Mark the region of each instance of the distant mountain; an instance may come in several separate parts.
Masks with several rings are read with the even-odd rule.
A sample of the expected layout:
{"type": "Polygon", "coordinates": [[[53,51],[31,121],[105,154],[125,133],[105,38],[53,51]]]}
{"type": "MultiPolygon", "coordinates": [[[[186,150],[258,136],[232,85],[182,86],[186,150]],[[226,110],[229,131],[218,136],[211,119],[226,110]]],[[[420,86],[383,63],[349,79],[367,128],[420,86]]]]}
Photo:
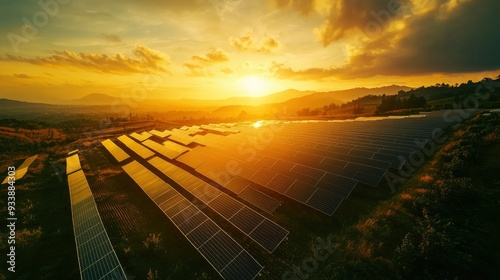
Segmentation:
{"type": "Polygon", "coordinates": [[[259,97],[232,97],[221,101],[225,105],[250,105],[254,106],[273,103],[279,103],[287,101],[296,98],[308,95],[315,92],[313,91],[303,91],[292,89],[287,90],[283,91],[263,96],[259,97]]]}
{"type": "MultiPolygon", "coordinates": [[[[412,88],[393,85],[391,86],[376,88],[358,88],[346,90],[326,92],[303,91],[291,89],[259,97],[233,97],[225,99],[148,99],[138,102],[136,110],[169,110],[173,109],[192,110],[214,110],[220,107],[235,105],[248,106],[260,106],[268,104],[275,104],[289,102],[287,105],[293,108],[298,106],[307,107],[321,107],[332,103],[336,104],[349,101],[366,95],[373,94],[377,95],[384,94],[390,95],[395,94],[401,90],[408,90],[412,88]]],[[[123,101],[116,97],[101,93],[93,93],[78,99],[69,100],[63,104],[69,105],[90,106],[106,105],[109,106],[113,104],[122,105],[123,101]]]]}
{"type": "Polygon", "coordinates": [[[302,91],[291,89],[266,96],[255,98],[232,98],[225,100],[221,104],[216,110],[212,111],[214,115],[222,117],[234,117],[243,112],[256,115],[261,114],[275,110],[292,114],[302,109],[307,108],[313,109],[317,108],[321,108],[326,105],[334,104],[339,105],[367,95],[383,95],[381,94],[392,95],[397,94],[398,91],[412,89],[408,87],[394,85],[390,86],[377,88],[358,88],[346,90],[326,92],[302,91]],[[226,101],[231,103],[225,105],[226,101]]]}
{"type": "Polygon", "coordinates": [[[29,109],[46,108],[52,108],[58,106],[56,105],[47,104],[41,103],[33,103],[29,102],[6,99],[1,98],[3,99],[0,99],[0,111],[4,111],[23,110],[29,109]]]}
{"type": "Polygon", "coordinates": [[[330,95],[328,94],[334,95],[335,98],[343,102],[348,102],[363,96],[370,95],[380,95],[384,94],[389,95],[393,95],[397,94],[400,90],[406,91],[412,89],[412,88],[404,86],[394,85],[382,87],[374,88],[367,88],[363,87],[344,90],[334,91],[321,93],[319,94],[330,95]]]}
{"type": "Polygon", "coordinates": [[[117,98],[106,94],[100,93],[93,93],[80,98],[66,101],[65,104],[76,105],[109,105],[113,104],[116,100],[120,100],[117,98]]]}
{"type": "Polygon", "coordinates": [[[294,112],[301,109],[308,107],[312,109],[322,107],[333,103],[337,105],[345,103],[338,99],[337,99],[335,94],[327,93],[313,93],[309,95],[291,99],[285,102],[280,103],[279,106],[285,108],[289,112],[294,112]]]}

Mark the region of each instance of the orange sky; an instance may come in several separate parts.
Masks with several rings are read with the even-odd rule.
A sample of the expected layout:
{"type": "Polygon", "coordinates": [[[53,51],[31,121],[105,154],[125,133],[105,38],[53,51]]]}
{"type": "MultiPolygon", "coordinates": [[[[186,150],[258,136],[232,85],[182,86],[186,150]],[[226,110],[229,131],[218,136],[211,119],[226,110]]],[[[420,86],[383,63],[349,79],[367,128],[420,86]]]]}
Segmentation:
{"type": "Polygon", "coordinates": [[[29,0],[25,1],[2,1],[0,9],[0,28],[4,38],[0,42],[0,97],[39,102],[53,102],[80,97],[92,93],[105,93],[117,96],[130,95],[139,90],[146,93],[148,98],[222,98],[245,95],[256,96],[289,89],[325,91],[358,87],[376,87],[396,84],[414,87],[444,82],[452,84],[498,76],[500,67],[500,23],[494,19],[500,7],[500,1],[488,0],[366,0],[362,1],[292,0],[196,0],[174,1],[147,0],[143,1],[119,0],[104,1],[29,0]]]}

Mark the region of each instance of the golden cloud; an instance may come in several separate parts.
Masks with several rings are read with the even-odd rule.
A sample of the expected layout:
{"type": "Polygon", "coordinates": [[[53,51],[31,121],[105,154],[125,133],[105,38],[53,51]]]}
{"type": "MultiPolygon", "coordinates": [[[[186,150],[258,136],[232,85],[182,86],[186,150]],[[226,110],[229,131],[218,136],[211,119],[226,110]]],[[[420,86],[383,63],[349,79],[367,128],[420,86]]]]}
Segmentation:
{"type": "Polygon", "coordinates": [[[25,74],[18,74],[14,73],[13,75],[18,78],[25,79],[29,79],[33,78],[32,76],[25,74]]]}
{"type": "Polygon", "coordinates": [[[228,54],[223,50],[219,48],[211,48],[208,53],[201,55],[196,55],[192,56],[191,61],[183,65],[191,72],[187,76],[194,77],[203,77],[210,76],[214,75],[210,69],[214,64],[218,64],[226,62],[230,60],[228,54]]]}
{"type": "Polygon", "coordinates": [[[102,33],[101,36],[101,38],[109,42],[114,43],[122,43],[123,41],[118,35],[114,34],[102,33]]]}
{"type": "Polygon", "coordinates": [[[323,26],[315,29],[325,47],[334,42],[346,39],[350,51],[346,64],[329,67],[312,67],[300,69],[293,69],[284,64],[274,63],[269,72],[278,78],[299,80],[336,78],[349,79],[372,77],[377,75],[396,76],[423,75],[437,73],[462,73],[500,70],[500,22],[490,20],[500,8],[500,1],[477,0],[457,1],[426,0],[422,2],[415,0],[363,0],[357,1],[339,0],[328,7],[323,26]]]}
{"type": "Polygon", "coordinates": [[[137,58],[132,58],[119,53],[115,55],[100,54],[87,52],[77,53],[67,50],[59,51],[55,51],[53,55],[45,57],[27,58],[18,56],[8,55],[4,58],[0,59],[4,61],[14,61],[28,63],[38,65],[43,65],[61,67],[74,67],[95,72],[119,74],[152,73],[168,72],[162,65],[170,65],[170,59],[167,55],[149,48],[140,44],[136,44],[133,53],[137,58]]]}
{"type": "Polygon", "coordinates": [[[271,0],[275,3],[274,4],[281,8],[290,8],[288,7],[295,9],[304,15],[307,15],[314,11],[315,4],[316,0],[271,0]]]}
{"type": "Polygon", "coordinates": [[[201,55],[196,55],[192,56],[192,60],[200,63],[207,64],[221,63],[224,62],[229,61],[229,57],[225,51],[219,48],[211,48],[209,52],[207,54],[201,55]]]}
{"type": "Polygon", "coordinates": [[[249,30],[239,37],[230,37],[229,41],[232,46],[240,51],[254,52],[259,53],[275,53],[280,50],[282,45],[279,40],[276,39],[269,36],[265,36],[264,38],[260,39],[256,36],[253,30],[249,30]]]}

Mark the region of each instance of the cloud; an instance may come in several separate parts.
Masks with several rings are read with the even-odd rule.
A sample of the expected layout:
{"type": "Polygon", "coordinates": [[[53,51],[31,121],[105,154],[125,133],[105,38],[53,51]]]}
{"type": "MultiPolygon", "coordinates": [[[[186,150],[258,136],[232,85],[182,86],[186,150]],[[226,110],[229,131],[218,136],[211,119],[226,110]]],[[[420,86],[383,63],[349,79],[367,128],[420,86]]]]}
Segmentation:
{"type": "Polygon", "coordinates": [[[191,71],[188,76],[192,77],[196,77],[213,76],[213,72],[209,69],[215,64],[218,64],[226,62],[230,60],[228,54],[223,50],[219,48],[211,48],[208,53],[200,55],[193,55],[190,62],[185,63],[184,66],[191,71]]]}
{"type": "Polygon", "coordinates": [[[276,53],[281,49],[282,45],[279,40],[266,35],[264,38],[260,39],[256,36],[253,30],[249,30],[239,37],[230,37],[229,40],[230,44],[235,48],[240,51],[252,52],[259,53],[276,53]]]}
{"type": "Polygon", "coordinates": [[[189,69],[189,73],[186,75],[189,77],[210,77],[213,75],[209,68],[203,66],[198,64],[189,63],[185,63],[184,66],[185,67],[188,69],[189,69]]]}
{"type": "Polygon", "coordinates": [[[290,79],[325,79],[330,77],[345,79],[363,78],[377,76],[399,76],[466,73],[500,70],[500,21],[492,21],[500,7],[500,2],[489,0],[427,0],[422,2],[401,0],[397,9],[389,5],[391,0],[377,1],[346,1],[342,0],[331,6],[323,27],[316,30],[320,36],[322,44],[326,47],[333,42],[347,38],[348,58],[344,64],[330,67],[312,67],[301,69],[292,69],[284,64],[274,63],[271,71],[276,77],[290,79]]]}
{"type": "Polygon", "coordinates": [[[277,78],[283,79],[300,80],[319,80],[332,77],[337,76],[342,72],[342,69],[336,68],[310,68],[299,70],[294,70],[286,65],[281,63],[273,62],[267,71],[277,78]]]}
{"type": "Polygon", "coordinates": [[[201,55],[196,55],[192,56],[192,60],[198,62],[198,63],[209,64],[220,63],[224,62],[229,61],[229,57],[225,51],[219,48],[211,48],[209,52],[207,54],[201,55]]]}
{"type": "Polygon", "coordinates": [[[309,15],[314,9],[316,0],[272,0],[276,6],[277,5],[280,8],[292,8],[298,11],[304,15],[309,15]]]}
{"type": "Polygon", "coordinates": [[[343,39],[349,36],[354,32],[365,32],[370,25],[375,23],[384,26],[402,17],[408,9],[408,5],[410,4],[410,0],[359,0],[355,1],[349,0],[339,0],[331,5],[327,16],[322,26],[315,30],[324,46],[327,46],[333,42],[343,39]]]}
{"type": "Polygon", "coordinates": [[[463,1],[455,5],[450,13],[450,5],[448,1],[441,2],[433,9],[423,14],[414,16],[404,22],[405,27],[401,30],[388,30],[364,43],[351,55],[349,63],[346,67],[346,77],[352,77],[382,75],[409,75],[435,73],[458,73],[500,70],[500,22],[490,20],[495,17],[500,7],[500,1],[477,0],[475,1],[463,1]]]}
{"type": "Polygon", "coordinates": [[[115,55],[100,54],[87,52],[77,53],[67,50],[59,51],[55,51],[53,55],[45,57],[27,58],[7,54],[6,58],[0,58],[3,61],[14,61],[28,63],[38,65],[44,65],[60,67],[74,67],[95,72],[119,74],[152,73],[169,72],[162,65],[170,65],[170,60],[167,55],[142,45],[136,44],[133,53],[137,58],[129,57],[119,53],[115,55]]]}
{"type": "Polygon", "coordinates": [[[220,69],[221,72],[225,74],[233,74],[234,72],[235,71],[230,68],[227,67],[225,68],[220,69]]]}
{"type": "Polygon", "coordinates": [[[107,41],[113,43],[122,43],[123,41],[118,35],[112,34],[102,33],[100,37],[107,41]]]}
{"type": "Polygon", "coordinates": [[[33,78],[33,77],[26,74],[18,74],[14,73],[13,75],[18,78],[25,79],[29,79],[33,78]]]}

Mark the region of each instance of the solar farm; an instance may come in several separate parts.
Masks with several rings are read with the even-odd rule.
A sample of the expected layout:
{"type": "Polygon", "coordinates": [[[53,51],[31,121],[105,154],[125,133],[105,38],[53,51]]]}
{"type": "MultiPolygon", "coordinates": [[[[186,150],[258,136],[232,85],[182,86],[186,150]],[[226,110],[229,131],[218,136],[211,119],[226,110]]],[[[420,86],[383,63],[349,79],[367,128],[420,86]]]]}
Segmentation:
{"type": "MultiPolygon", "coordinates": [[[[349,204],[349,197],[355,189],[368,190],[380,187],[388,170],[397,173],[434,138],[452,124],[444,120],[441,112],[405,116],[362,118],[349,120],[267,121],[186,126],[165,130],[140,131],[104,140],[100,148],[107,165],[126,175],[127,184],[122,188],[139,190],[147,199],[147,207],[164,215],[154,223],[173,225],[176,230],[162,233],[182,239],[194,249],[190,251],[201,256],[222,279],[256,279],[267,274],[270,279],[281,279],[273,270],[273,255],[286,253],[289,241],[296,233],[286,225],[300,216],[311,215],[326,222],[335,219],[335,212],[344,204],[349,204]]],[[[71,199],[73,223],[81,275],[82,279],[125,279],[126,266],[122,267],[100,217],[99,212],[77,152],[67,157],[67,172],[71,199]]],[[[105,180],[97,187],[108,188],[105,180]]]]}

